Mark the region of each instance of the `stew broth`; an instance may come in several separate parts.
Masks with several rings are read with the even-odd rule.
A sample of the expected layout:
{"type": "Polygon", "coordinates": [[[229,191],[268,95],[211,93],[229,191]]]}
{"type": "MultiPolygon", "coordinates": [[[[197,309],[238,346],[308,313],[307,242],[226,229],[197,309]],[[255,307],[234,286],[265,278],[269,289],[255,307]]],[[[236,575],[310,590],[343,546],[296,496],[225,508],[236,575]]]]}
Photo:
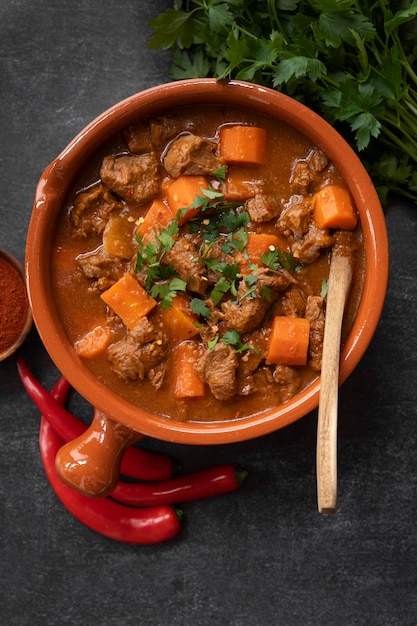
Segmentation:
{"type": "MultiPolygon", "coordinates": [[[[329,185],[347,188],[341,176],[321,151],[295,129],[270,117],[244,109],[226,110],[218,105],[185,108],[143,120],[115,137],[94,156],[73,185],[55,233],[52,273],[55,298],[60,317],[70,339],[87,365],[101,381],[130,402],[149,411],[182,421],[215,421],[236,419],[261,412],[285,402],[320,376],[320,352],[325,314],[325,289],[332,246],[343,236],[338,228],[317,229],[312,207],[317,192],[329,185]],[[175,250],[180,239],[193,248],[204,245],[206,257],[224,263],[224,256],[207,251],[218,246],[203,242],[208,230],[219,217],[230,212],[243,217],[240,228],[246,235],[270,234],[279,242],[280,262],[270,269],[259,257],[254,261],[247,253],[247,239],[243,250],[231,250],[240,272],[227,282],[223,273],[213,280],[206,265],[208,287],[197,285],[198,277],[187,279],[173,254],[165,249],[158,262],[161,266],[171,255],[175,269],[170,276],[154,281],[151,286],[156,304],[146,316],[161,335],[155,335],[154,349],[164,348],[161,362],[153,361],[145,372],[135,361],[139,371],[126,370],[126,361],[132,362],[132,351],[121,354],[118,346],[132,345],[133,337],[144,335],[130,328],[108,303],[112,287],[127,273],[142,287],[146,286],[146,246],[169,228],[158,223],[141,238],[138,232],[150,207],[157,198],[167,208],[168,187],[183,176],[205,178],[208,190],[217,195],[218,212],[209,206],[204,216],[198,208],[194,223],[182,206],[186,221],[173,237],[175,250]],[[267,362],[274,317],[306,318],[306,302],[319,306],[316,313],[309,311],[310,340],[305,364],[267,362]],[[262,163],[225,161],[219,148],[221,129],[237,126],[261,128],[266,131],[267,159],[262,163]],[[182,397],[177,390],[178,365],[174,361],[178,345],[189,342],[198,354],[199,364],[194,366],[203,382],[204,396],[182,397]],[[188,283],[184,290],[175,291],[173,300],[184,298],[180,308],[198,329],[195,335],[180,339],[165,326],[166,311],[173,307],[169,294],[162,305],[161,288],[174,277],[188,283]],[[209,155],[226,176],[225,181],[197,159],[197,164],[183,165],[185,148],[178,139],[198,137],[209,143],[209,155]],[[249,320],[239,321],[240,331],[233,327],[234,310],[240,312],[251,298],[261,322],[251,329],[249,320]],[[110,334],[105,349],[83,352],[87,336],[96,328],[104,328],[110,334]],[[114,172],[124,166],[123,157],[150,155],[149,161],[141,158],[139,170],[126,182],[123,172],[114,172]],[[216,382],[211,361],[215,352],[226,371],[216,378],[231,376],[234,380],[216,382]],[[226,283],[228,288],[214,308],[212,301],[213,288],[226,283]],[[142,167],[148,171],[155,167],[155,187],[150,180],[143,184],[142,167]],[[209,305],[211,316],[198,315],[204,303],[209,305]],[[235,344],[223,342],[232,331],[235,344]],[[224,365],[228,358],[233,363],[229,369],[224,365]],[[103,260],[103,235],[107,248],[103,260]],[[140,177],[141,188],[133,186],[140,177]],[[108,250],[114,248],[118,254],[111,255],[108,250]]],[[[343,338],[347,336],[357,311],[363,284],[365,262],[361,227],[359,223],[348,232],[347,244],[354,268],[352,288],[344,319],[343,338]]],[[[221,243],[240,240],[237,228],[233,233],[221,232],[221,243]]],[[[274,255],[278,246],[271,245],[263,253],[274,255]]]]}

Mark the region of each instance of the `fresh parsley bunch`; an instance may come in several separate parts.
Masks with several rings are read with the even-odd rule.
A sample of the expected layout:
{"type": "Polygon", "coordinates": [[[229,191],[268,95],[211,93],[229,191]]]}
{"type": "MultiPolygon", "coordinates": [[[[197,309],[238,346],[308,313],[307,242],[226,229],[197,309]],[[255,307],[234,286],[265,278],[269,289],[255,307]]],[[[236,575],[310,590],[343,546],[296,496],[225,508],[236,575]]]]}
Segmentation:
{"type": "Polygon", "coordinates": [[[175,0],[174,5],[148,24],[155,30],[148,44],[151,49],[172,49],[173,55],[170,72],[173,79],[207,77],[240,79],[264,85],[285,93],[309,106],[333,125],[359,154],[373,181],[384,204],[390,190],[417,203],[417,79],[416,70],[417,48],[417,0],[230,0],[175,0]]]}

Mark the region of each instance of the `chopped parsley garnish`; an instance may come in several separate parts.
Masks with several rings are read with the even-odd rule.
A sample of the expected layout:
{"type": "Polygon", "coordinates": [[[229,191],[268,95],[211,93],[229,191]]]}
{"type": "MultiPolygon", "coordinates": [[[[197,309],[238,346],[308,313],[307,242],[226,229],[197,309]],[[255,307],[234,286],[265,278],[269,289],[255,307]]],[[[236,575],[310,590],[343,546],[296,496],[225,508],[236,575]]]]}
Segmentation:
{"type": "Polygon", "coordinates": [[[173,277],[169,283],[154,283],[151,288],[150,291],[151,296],[155,298],[160,298],[161,302],[161,310],[163,310],[172,307],[172,301],[179,291],[185,292],[188,284],[183,280],[178,277],[173,277]]]}
{"type": "Polygon", "coordinates": [[[190,301],[190,306],[192,310],[197,316],[201,316],[207,318],[211,317],[210,316],[210,310],[206,303],[202,299],[195,297],[190,301]]]}
{"type": "Polygon", "coordinates": [[[226,344],[234,347],[237,352],[248,350],[250,348],[249,344],[242,342],[241,336],[239,332],[235,330],[228,330],[223,336],[220,341],[226,344]]]}
{"type": "MultiPolygon", "coordinates": [[[[187,229],[191,234],[198,233],[203,241],[199,255],[189,259],[190,263],[202,261],[215,278],[208,294],[214,306],[218,306],[226,294],[230,294],[237,302],[254,298],[259,296],[270,302],[272,298],[272,289],[264,285],[259,288],[257,284],[259,279],[254,272],[259,268],[257,264],[249,263],[250,274],[243,277],[240,271],[239,258],[248,260],[247,246],[249,239],[248,225],[250,221],[250,214],[241,208],[241,203],[231,203],[225,202],[224,194],[211,186],[201,190],[202,195],[197,195],[189,207],[184,207],[168,225],[155,235],[155,240],[144,245],[139,233],[137,237],[139,248],[136,259],[136,272],[144,272],[143,281],[145,288],[152,297],[159,299],[161,311],[170,307],[177,293],[187,291],[187,282],[179,277],[173,265],[162,262],[163,256],[171,251],[180,233],[179,220],[191,208],[200,208],[198,215],[187,222],[187,229]],[[225,262],[226,257],[231,262],[225,262]]],[[[261,258],[263,264],[274,270],[283,267],[293,271],[298,270],[290,253],[280,251],[274,248],[263,254],[261,258]]],[[[191,311],[199,317],[209,318],[211,314],[210,308],[203,298],[193,297],[190,302],[191,311]]],[[[221,168],[214,174],[220,179],[225,176],[226,169],[221,168]]],[[[226,342],[231,342],[232,335],[226,334],[226,342]]]]}
{"type": "Polygon", "coordinates": [[[261,260],[265,265],[271,269],[276,270],[282,267],[286,269],[294,272],[298,272],[302,268],[301,264],[296,265],[292,256],[289,252],[280,250],[276,248],[262,254],[261,260]]]}

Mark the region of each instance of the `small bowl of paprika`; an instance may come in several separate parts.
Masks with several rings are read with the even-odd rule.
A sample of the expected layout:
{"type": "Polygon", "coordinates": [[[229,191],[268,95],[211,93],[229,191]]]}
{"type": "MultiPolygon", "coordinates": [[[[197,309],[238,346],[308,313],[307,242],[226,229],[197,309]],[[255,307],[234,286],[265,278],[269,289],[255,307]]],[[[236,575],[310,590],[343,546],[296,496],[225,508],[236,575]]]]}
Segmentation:
{"type": "Polygon", "coordinates": [[[27,293],[23,270],[22,266],[17,259],[3,249],[0,249],[0,361],[4,360],[15,352],[20,347],[27,336],[32,326],[33,321],[27,293]]]}

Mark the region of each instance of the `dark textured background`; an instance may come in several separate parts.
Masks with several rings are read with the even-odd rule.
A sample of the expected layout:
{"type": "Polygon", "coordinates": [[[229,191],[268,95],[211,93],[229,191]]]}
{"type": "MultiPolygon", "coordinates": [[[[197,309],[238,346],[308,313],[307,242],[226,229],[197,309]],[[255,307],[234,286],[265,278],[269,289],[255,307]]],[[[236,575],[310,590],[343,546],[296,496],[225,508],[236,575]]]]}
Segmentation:
{"type": "MultiPolygon", "coordinates": [[[[386,212],[391,244],[391,276],[384,313],[374,340],[358,368],[342,388],[339,436],[339,498],[336,516],[320,516],[316,507],[315,460],[316,413],[289,427],[257,441],[205,449],[151,442],[147,445],[180,457],[186,470],[231,460],[249,469],[251,478],[240,492],[184,505],[185,524],[179,537],[163,545],[141,547],[118,543],[91,532],[68,513],[54,495],[45,476],[38,452],[39,414],[25,394],[17,376],[15,358],[0,363],[0,592],[0,623],[7,625],[188,625],[279,626],[415,625],[417,620],[417,542],[416,519],[417,473],[416,436],[417,332],[416,328],[417,208],[393,201],[386,212]]],[[[168,1],[110,0],[9,0],[0,4],[0,245],[23,261],[26,234],[36,182],[45,166],[64,148],[71,138],[104,109],[136,91],[168,80],[169,54],[149,51],[147,21],[172,4],[168,1]]],[[[58,375],[34,329],[19,354],[25,357],[38,378],[50,389],[58,375]]],[[[89,408],[79,401],[78,411],[89,415],[89,408]]]]}

